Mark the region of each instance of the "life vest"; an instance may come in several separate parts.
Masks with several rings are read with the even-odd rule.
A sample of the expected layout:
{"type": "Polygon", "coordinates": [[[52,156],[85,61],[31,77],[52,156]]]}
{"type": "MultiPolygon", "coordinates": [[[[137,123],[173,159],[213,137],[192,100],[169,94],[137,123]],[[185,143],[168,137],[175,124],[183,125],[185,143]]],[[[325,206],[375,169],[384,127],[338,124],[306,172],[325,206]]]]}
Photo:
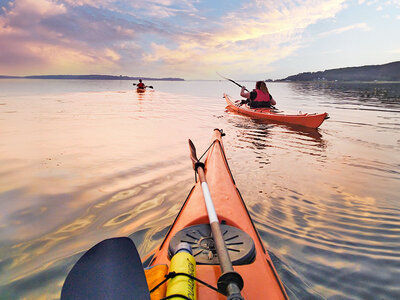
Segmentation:
{"type": "Polygon", "coordinates": [[[251,101],[258,102],[269,102],[271,98],[272,97],[268,94],[270,93],[266,93],[261,90],[257,89],[253,90],[256,92],[256,98],[253,100],[251,101]]]}
{"type": "Polygon", "coordinates": [[[140,88],[145,88],[145,87],[144,83],[141,82],[137,84],[137,87],[140,88]]]}

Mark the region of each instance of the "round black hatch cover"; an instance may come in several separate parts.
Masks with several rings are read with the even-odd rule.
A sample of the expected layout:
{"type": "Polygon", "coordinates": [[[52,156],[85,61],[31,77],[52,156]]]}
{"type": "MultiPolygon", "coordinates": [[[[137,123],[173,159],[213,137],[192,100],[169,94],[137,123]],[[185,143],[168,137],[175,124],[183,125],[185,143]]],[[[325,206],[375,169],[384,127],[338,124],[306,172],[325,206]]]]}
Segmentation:
{"type": "MultiPolygon", "coordinates": [[[[209,224],[200,224],[185,228],[178,232],[171,240],[169,246],[169,253],[170,259],[173,252],[180,242],[185,242],[190,244],[197,264],[219,264],[219,262],[213,239],[211,235],[211,229],[209,224]]],[[[251,263],[255,257],[255,247],[252,238],[246,233],[238,228],[222,224],[220,224],[223,237],[228,250],[229,255],[233,265],[242,265],[251,263]]]]}

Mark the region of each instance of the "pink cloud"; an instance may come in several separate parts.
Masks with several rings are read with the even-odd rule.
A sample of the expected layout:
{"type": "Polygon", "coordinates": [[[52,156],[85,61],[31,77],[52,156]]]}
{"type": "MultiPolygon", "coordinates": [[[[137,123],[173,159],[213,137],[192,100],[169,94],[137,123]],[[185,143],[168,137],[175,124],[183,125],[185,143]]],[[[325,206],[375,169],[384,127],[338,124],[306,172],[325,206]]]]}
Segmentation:
{"type": "Polygon", "coordinates": [[[39,74],[48,73],[62,73],[68,70],[79,73],[94,72],[102,72],[101,66],[103,71],[119,69],[116,65],[121,57],[112,48],[118,48],[118,42],[134,38],[135,31],[130,25],[123,21],[116,22],[108,17],[97,18],[81,9],[73,10],[68,4],[46,0],[15,0],[7,9],[3,9],[3,13],[0,17],[0,42],[1,46],[0,59],[0,73],[14,75],[29,75],[35,72],[39,74]]]}

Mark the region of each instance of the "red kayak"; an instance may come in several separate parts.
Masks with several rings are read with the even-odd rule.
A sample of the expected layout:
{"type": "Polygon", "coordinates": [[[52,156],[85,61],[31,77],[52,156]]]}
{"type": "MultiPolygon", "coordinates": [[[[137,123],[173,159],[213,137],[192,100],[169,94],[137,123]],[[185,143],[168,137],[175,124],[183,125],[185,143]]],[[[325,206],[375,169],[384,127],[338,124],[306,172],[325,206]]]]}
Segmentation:
{"type": "Polygon", "coordinates": [[[310,128],[318,128],[322,124],[325,119],[329,118],[327,113],[317,114],[310,114],[306,113],[302,114],[286,114],[282,112],[275,109],[267,108],[251,108],[247,105],[241,105],[237,104],[226,94],[223,95],[227,103],[227,109],[231,111],[237,112],[241,114],[250,116],[255,118],[260,119],[268,120],[281,123],[286,123],[298,125],[310,128]]]}

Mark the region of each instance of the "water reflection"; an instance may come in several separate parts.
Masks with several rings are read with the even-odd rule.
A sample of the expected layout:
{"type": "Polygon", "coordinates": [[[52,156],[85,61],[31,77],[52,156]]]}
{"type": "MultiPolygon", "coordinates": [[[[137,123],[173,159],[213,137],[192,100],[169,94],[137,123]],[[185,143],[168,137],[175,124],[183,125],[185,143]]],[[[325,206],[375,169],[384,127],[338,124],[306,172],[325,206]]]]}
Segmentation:
{"type": "Polygon", "coordinates": [[[133,98],[135,98],[140,101],[145,100],[151,101],[153,97],[153,95],[155,91],[153,90],[148,89],[145,91],[135,91],[134,90],[135,94],[133,98]]]}
{"type": "Polygon", "coordinates": [[[376,93],[368,97],[365,90],[375,91],[368,86],[354,87],[350,84],[325,86],[318,83],[270,83],[269,87],[279,100],[280,108],[313,112],[328,111],[331,116],[320,129],[315,130],[257,120],[225,111],[221,92],[237,93],[236,86],[221,82],[201,82],[157,83],[157,91],[137,94],[130,84],[123,91],[116,82],[102,82],[107,92],[92,84],[82,88],[93,92],[62,94],[78,87],[68,81],[65,88],[57,89],[63,82],[34,81],[35,91],[53,84],[54,95],[32,96],[31,90],[24,90],[19,80],[12,93],[2,97],[0,108],[1,141],[0,148],[0,299],[58,299],[62,284],[68,271],[83,253],[100,240],[114,236],[131,236],[143,257],[160,243],[179,210],[193,183],[193,173],[188,153],[187,138],[193,138],[200,152],[208,147],[212,128],[223,128],[226,133],[224,144],[231,169],[251,215],[287,289],[291,299],[367,299],[375,297],[386,299],[400,299],[400,239],[398,234],[400,210],[398,198],[400,191],[400,134],[397,93],[399,86],[385,85],[386,93],[378,83],[376,93]]]}
{"type": "Polygon", "coordinates": [[[344,99],[346,104],[348,100],[361,102],[362,104],[377,105],[389,108],[400,104],[400,83],[382,82],[333,82],[315,81],[311,82],[293,83],[292,86],[296,91],[305,95],[312,93],[315,95],[327,94],[332,96],[337,99],[340,99],[341,104],[344,99]]]}
{"type": "MultiPolygon", "coordinates": [[[[299,278],[307,278],[312,282],[320,282],[322,275],[326,280],[323,288],[318,290],[324,295],[335,295],[347,299],[349,295],[369,295],[371,289],[375,289],[380,296],[385,299],[396,299],[396,290],[385,289],[385,280],[389,280],[393,284],[398,283],[398,279],[394,279],[400,272],[395,266],[400,267],[399,254],[396,248],[400,240],[395,228],[400,228],[400,219],[392,216],[400,212],[380,205],[378,199],[348,192],[345,187],[331,187],[331,197],[317,197],[311,193],[294,191],[283,194],[262,193],[259,197],[265,199],[250,206],[250,210],[262,237],[270,244],[274,244],[274,252],[297,266],[296,271],[299,278]],[[391,266],[392,275],[370,272],[365,270],[379,270],[380,265],[391,266]],[[308,255],[309,259],[306,263],[300,258],[304,255],[308,255]],[[342,279],[351,280],[352,284],[342,283],[342,279]]],[[[313,291],[305,285],[290,296],[294,299],[309,298],[313,291]]],[[[293,274],[284,274],[290,278],[293,274]]]]}
{"type": "MultiPolygon", "coordinates": [[[[2,245],[3,249],[8,249],[7,259],[2,259],[0,264],[1,296],[9,295],[9,299],[18,299],[28,295],[30,299],[41,298],[35,296],[35,290],[41,291],[38,295],[45,290],[48,297],[51,290],[58,293],[69,269],[79,256],[74,257],[73,261],[59,258],[91,247],[95,241],[114,236],[127,236],[134,232],[143,230],[149,233],[152,237],[143,241],[137,241],[139,251],[142,256],[148,253],[155,244],[160,243],[162,236],[155,234],[161,227],[169,226],[179,210],[182,199],[186,198],[186,193],[192,183],[191,179],[186,173],[186,168],[181,171],[176,163],[172,169],[170,164],[163,165],[159,162],[160,172],[159,177],[149,180],[149,174],[147,170],[138,178],[146,181],[137,185],[110,194],[102,195],[97,199],[85,200],[92,205],[82,211],[83,215],[66,222],[59,227],[37,238],[30,239],[10,246],[2,245]],[[172,170],[177,181],[166,182],[167,175],[172,170]],[[189,178],[182,182],[177,178],[189,178]],[[96,233],[96,228],[102,228],[102,230],[96,233]]],[[[48,207],[41,206],[36,208],[32,207],[23,210],[12,216],[13,223],[17,224],[26,223],[30,224],[29,220],[39,217],[43,220],[51,218],[48,207]]],[[[87,193],[87,189],[95,189],[108,190],[108,179],[82,189],[82,194],[87,193]]],[[[120,178],[131,182],[138,181],[134,178],[139,172],[132,171],[132,173],[120,174],[120,178]]],[[[83,199],[79,194],[75,196],[82,201],[83,199]]],[[[53,294],[52,298],[56,299],[60,296],[53,294]]],[[[122,181],[116,178],[112,180],[122,181]]]]}
{"type": "MultiPolygon", "coordinates": [[[[267,120],[253,119],[233,112],[227,111],[225,112],[230,116],[226,119],[231,125],[238,129],[238,140],[247,144],[246,147],[252,149],[261,150],[270,147],[278,147],[289,148],[313,155],[322,155],[323,151],[326,147],[326,142],[318,129],[308,128],[301,126],[286,124],[278,124],[267,120]],[[281,141],[279,143],[275,142],[277,138],[281,141]]],[[[237,147],[244,146],[241,142],[237,147]]]]}

